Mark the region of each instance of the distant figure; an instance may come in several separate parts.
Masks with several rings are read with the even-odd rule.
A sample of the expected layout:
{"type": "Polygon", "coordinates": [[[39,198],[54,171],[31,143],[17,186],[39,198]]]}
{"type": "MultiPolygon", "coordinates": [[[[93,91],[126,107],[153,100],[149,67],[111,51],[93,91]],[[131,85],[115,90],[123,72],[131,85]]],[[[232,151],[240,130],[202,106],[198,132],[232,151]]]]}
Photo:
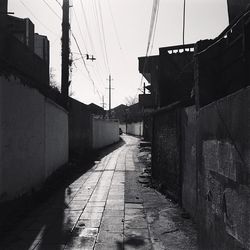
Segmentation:
{"type": "Polygon", "coordinates": [[[122,129],[120,127],[119,129],[119,134],[122,135],[123,133],[122,129]]]}

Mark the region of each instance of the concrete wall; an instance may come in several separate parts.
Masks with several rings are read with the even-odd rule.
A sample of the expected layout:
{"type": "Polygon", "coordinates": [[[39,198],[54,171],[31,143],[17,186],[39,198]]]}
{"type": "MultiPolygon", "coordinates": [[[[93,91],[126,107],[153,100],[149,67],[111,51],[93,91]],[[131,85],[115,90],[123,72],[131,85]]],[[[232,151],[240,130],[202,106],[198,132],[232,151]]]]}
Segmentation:
{"type": "Polygon", "coordinates": [[[183,108],[181,112],[181,122],[182,130],[181,139],[181,143],[182,151],[181,149],[182,181],[182,205],[185,210],[194,218],[195,218],[197,210],[196,194],[197,189],[196,180],[197,176],[196,171],[196,116],[195,106],[190,106],[192,107],[183,108]]]}
{"type": "Polygon", "coordinates": [[[10,77],[8,81],[5,77],[0,77],[0,171],[0,202],[14,198],[42,184],[45,180],[54,170],[67,162],[68,158],[68,115],[66,111],[47,99],[36,90],[29,87],[21,83],[18,78],[10,77]]]}
{"type": "Polygon", "coordinates": [[[52,174],[57,168],[63,165],[68,162],[68,150],[69,146],[68,125],[68,115],[66,111],[58,105],[54,103],[54,102],[47,98],[45,104],[45,163],[45,176],[46,178],[52,174]]]}
{"type": "Polygon", "coordinates": [[[92,115],[88,108],[88,106],[78,101],[71,98],[70,100],[69,109],[69,142],[70,154],[76,156],[85,157],[88,151],[92,149],[92,115]]]}
{"type": "Polygon", "coordinates": [[[197,149],[199,150],[197,155],[198,159],[197,163],[199,168],[199,183],[198,187],[199,193],[199,229],[200,233],[199,238],[201,249],[250,249],[250,184],[250,88],[247,88],[207,106],[200,110],[199,121],[199,136],[197,149]]]}
{"type": "Polygon", "coordinates": [[[93,142],[92,140],[93,149],[98,149],[112,144],[119,141],[119,124],[118,120],[105,120],[101,119],[93,118],[93,142]]]}
{"type": "Polygon", "coordinates": [[[143,122],[138,122],[136,123],[131,123],[127,124],[127,134],[138,136],[143,136],[143,122]]]}

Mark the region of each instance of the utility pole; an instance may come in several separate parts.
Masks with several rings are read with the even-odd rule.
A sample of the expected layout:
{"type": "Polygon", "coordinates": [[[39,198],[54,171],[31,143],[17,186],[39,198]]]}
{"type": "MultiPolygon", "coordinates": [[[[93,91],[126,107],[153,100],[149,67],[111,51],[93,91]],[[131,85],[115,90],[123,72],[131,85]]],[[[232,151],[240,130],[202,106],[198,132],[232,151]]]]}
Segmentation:
{"type": "Polygon", "coordinates": [[[69,66],[70,62],[69,57],[70,52],[69,41],[69,32],[70,28],[69,19],[69,8],[70,8],[69,4],[69,0],[63,0],[63,7],[62,5],[63,11],[62,31],[62,56],[61,75],[61,93],[64,98],[64,100],[68,100],[69,88],[69,66]]]}
{"type": "Polygon", "coordinates": [[[111,116],[111,91],[115,88],[112,88],[112,82],[113,78],[112,80],[111,75],[109,75],[109,80],[108,78],[109,84],[109,89],[108,87],[109,93],[109,119],[111,116]]]}
{"type": "Polygon", "coordinates": [[[185,45],[185,32],[186,18],[186,0],[184,0],[183,13],[183,45],[185,45]]]}
{"type": "Polygon", "coordinates": [[[104,96],[102,96],[102,101],[101,106],[102,104],[103,109],[105,109],[105,106],[106,104],[104,100],[104,96]]]}

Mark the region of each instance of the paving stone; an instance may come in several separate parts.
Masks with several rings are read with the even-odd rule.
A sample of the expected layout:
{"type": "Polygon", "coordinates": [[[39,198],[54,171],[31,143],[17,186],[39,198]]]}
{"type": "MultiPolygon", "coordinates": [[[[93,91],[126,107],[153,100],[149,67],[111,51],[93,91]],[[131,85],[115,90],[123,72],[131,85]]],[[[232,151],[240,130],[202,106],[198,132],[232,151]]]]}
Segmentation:
{"type": "Polygon", "coordinates": [[[123,212],[124,208],[124,205],[117,205],[113,204],[110,204],[106,205],[105,209],[110,210],[122,210],[123,212]]]}
{"type": "Polygon", "coordinates": [[[102,221],[102,225],[104,223],[116,224],[119,224],[124,223],[124,219],[121,215],[121,217],[111,217],[113,218],[107,217],[103,217],[102,221]]]}
{"type": "Polygon", "coordinates": [[[144,215],[145,214],[143,209],[138,209],[130,208],[126,208],[125,211],[125,216],[128,215],[144,215]]]}
{"type": "Polygon", "coordinates": [[[89,201],[87,205],[88,207],[91,206],[103,206],[104,207],[106,203],[106,201],[89,201]]]}
{"type": "MultiPolygon", "coordinates": [[[[132,250],[136,249],[143,250],[153,250],[151,242],[147,239],[140,237],[125,237],[124,240],[124,250],[132,250]]],[[[159,250],[158,248],[157,250],[159,250]]]]}
{"type": "Polygon", "coordinates": [[[75,227],[73,231],[72,232],[71,237],[75,238],[76,237],[80,237],[89,238],[96,237],[98,233],[98,228],[81,227],[75,227]]]}
{"type": "Polygon", "coordinates": [[[146,229],[148,228],[148,224],[146,219],[144,218],[136,218],[138,219],[126,220],[125,221],[124,225],[125,229],[146,229]]]}
{"type": "Polygon", "coordinates": [[[116,223],[112,223],[112,219],[110,222],[105,223],[101,223],[100,229],[101,231],[105,230],[103,231],[118,232],[123,232],[123,224],[122,222],[118,224],[116,223]]]}
{"type": "Polygon", "coordinates": [[[105,231],[101,230],[97,238],[97,242],[99,243],[103,243],[110,244],[112,242],[123,242],[123,233],[112,232],[108,231],[105,231]]]}
{"type": "Polygon", "coordinates": [[[123,250],[123,242],[114,242],[112,243],[108,243],[110,244],[104,243],[97,243],[94,248],[94,250],[123,250]]]}
{"type": "Polygon", "coordinates": [[[88,213],[102,213],[104,211],[104,207],[96,207],[98,206],[94,207],[88,206],[84,209],[84,214],[85,212],[88,213]]]}
{"type": "Polygon", "coordinates": [[[71,238],[64,249],[65,250],[76,250],[81,249],[88,250],[92,250],[94,246],[96,238],[94,237],[87,238],[85,237],[77,237],[75,238],[71,238]]]}
{"type": "Polygon", "coordinates": [[[142,203],[125,203],[125,209],[143,209],[143,207],[142,203]]]}
{"type": "Polygon", "coordinates": [[[93,228],[97,228],[99,227],[101,223],[101,219],[94,219],[90,220],[84,219],[82,219],[78,221],[76,225],[76,227],[80,227],[84,228],[86,227],[93,228]]]}
{"type": "Polygon", "coordinates": [[[124,210],[115,210],[105,209],[104,212],[103,216],[106,217],[124,217],[124,210]]]}
{"type": "Polygon", "coordinates": [[[140,237],[144,239],[149,239],[149,234],[148,229],[125,229],[124,232],[125,237],[130,238],[128,237],[132,238],[131,237],[133,238],[134,237],[140,237]]]}
{"type": "Polygon", "coordinates": [[[81,216],[80,215],[80,219],[90,219],[88,220],[92,219],[90,220],[94,219],[98,219],[97,220],[102,218],[103,213],[95,213],[87,212],[83,212],[81,216]]]}

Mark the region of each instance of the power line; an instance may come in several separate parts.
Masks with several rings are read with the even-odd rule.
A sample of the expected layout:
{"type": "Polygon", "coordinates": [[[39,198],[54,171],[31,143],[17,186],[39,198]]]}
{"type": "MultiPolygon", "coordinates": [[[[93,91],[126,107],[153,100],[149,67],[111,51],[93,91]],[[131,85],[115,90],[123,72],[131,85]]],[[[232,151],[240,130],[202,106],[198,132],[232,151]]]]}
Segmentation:
{"type": "Polygon", "coordinates": [[[156,8],[156,18],[154,19],[156,19],[154,23],[153,32],[151,46],[150,55],[152,52],[153,46],[156,32],[156,28],[158,19],[159,5],[159,3],[156,8]]]}
{"type": "Polygon", "coordinates": [[[113,14],[112,9],[110,3],[110,1],[108,0],[108,2],[107,0],[108,4],[111,16],[112,22],[114,29],[115,33],[119,46],[120,49],[122,49],[122,48],[119,37],[117,29],[115,20],[113,14]]]}
{"type": "Polygon", "coordinates": [[[86,42],[85,42],[83,34],[78,20],[76,13],[74,8],[73,7],[73,11],[76,21],[80,34],[81,37],[86,51],[88,52],[86,42]]]}
{"type": "Polygon", "coordinates": [[[104,48],[106,59],[108,70],[110,74],[109,60],[108,62],[108,59],[107,50],[106,41],[104,29],[104,24],[102,14],[102,8],[99,0],[98,2],[99,10],[101,22],[102,34],[103,36],[104,48]]]}
{"type": "Polygon", "coordinates": [[[22,0],[19,0],[20,2],[24,7],[33,17],[34,18],[47,30],[51,33],[52,33],[57,36],[59,35],[57,34],[52,30],[49,28],[38,19],[34,14],[27,6],[22,0]]]}
{"type": "Polygon", "coordinates": [[[100,26],[99,13],[98,15],[97,6],[95,0],[93,0],[93,12],[96,20],[98,32],[98,36],[99,38],[101,51],[103,58],[104,64],[106,68],[107,73],[109,73],[108,67],[105,57],[104,47],[103,45],[102,34],[100,26]]]}
{"type": "Polygon", "coordinates": [[[81,57],[84,64],[84,66],[88,74],[88,76],[93,85],[94,89],[97,93],[101,101],[101,95],[97,88],[96,87],[95,83],[92,77],[91,76],[90,71],[88,69],[85,61],[81,50],[78,42],[74,34],[73,33],[72,31],[72,36],[76,44],[76,45],[81,57]]]}
{"type": "Polygon", "coordinates": [[[152,51],[154,39],[155,37],[156,26],[158,18],[159,8],[159,6],[160,0],[154,0],[152,8],[152,12],[151,15],[149,32],[147,45],[146,52],[145,60],[144,62],[142,75],[140,83],[140,87],[138,88],[136,96],[138,95],[138,92],[141,87],[142,87],[143,81],[143,75],[145,71],[147,63],[148,58],[152,51]],[[151,49],[149,52],[150,46],[151,44],[151,49]]]}
{"type": "Polygon", "coordinates": [[[46,0],[42,0],[53,13],[61,20],[61,18],[54,10],[47,2],[46,0]]]}
{"type": "Polygon", "coordinates": [[[55,0],[58,4],[61,8],[62,7],[61,3],[57,0],[55,0]]]}
{"type": "Polygon", "coordinates": [[[82,0],[80,0],[81,7],[83,14],[84,19],[87,31],[89,40],[90,42],[91,48],[93,53],[96,54],[95,52],[96,52],[95,50],[93,41],[89,27],[87,18],[86,13],[83,6],[82,0]]]}

